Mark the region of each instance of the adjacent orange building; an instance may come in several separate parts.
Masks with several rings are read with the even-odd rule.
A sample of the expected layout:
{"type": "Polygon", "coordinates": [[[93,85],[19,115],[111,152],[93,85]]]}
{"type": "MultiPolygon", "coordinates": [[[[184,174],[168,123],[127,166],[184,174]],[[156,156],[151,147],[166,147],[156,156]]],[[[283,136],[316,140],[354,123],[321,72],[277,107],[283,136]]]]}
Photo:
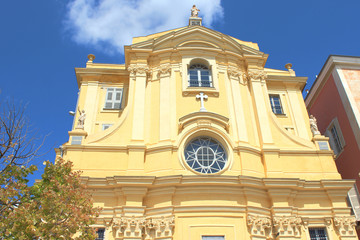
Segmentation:
{"type": "Polygon", "coordinates": [[[336,164],[341,175],[345,179],[356,179],[356,186],[349,193],[349,199],[354,209],[358,222],[360,213],[358,205],[359,199],[357,191],[360,187],[360,180],[359,176],[360,168],[360,76],[360,57],[330,55],[306,98],[305,102],[309,113],[316,117],[320,132],[329,138],[329,142],[334,152],[336,164]]]}

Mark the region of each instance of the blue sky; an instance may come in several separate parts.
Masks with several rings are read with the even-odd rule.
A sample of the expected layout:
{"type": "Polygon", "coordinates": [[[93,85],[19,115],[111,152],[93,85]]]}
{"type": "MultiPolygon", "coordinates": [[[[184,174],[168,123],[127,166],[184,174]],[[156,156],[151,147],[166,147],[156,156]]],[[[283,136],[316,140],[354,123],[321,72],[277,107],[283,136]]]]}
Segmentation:
{"type": "Polygon", "coordinates": [[[75,109],[78,89],[74,72],[74,67],[84,67],[89,53],[96,55],[95,63],[124,63],[123,45],[129,43],[132,36],[138,36],[187,25],[187,20],[192,4],[196,3],[204,20],[205,26],[245,41],[258,42],[260,50],[270,55],[266,67],[284,69],[286,63],[291,62],[297,75],[309,77],[307,89],[311,86],[329,54],[360,56],[359,40],[360,36],[359,12],[360,0],[345,0],[341,2],[333,0],[275,1],[264,0],[252,1],[228,0],[130,0],[40,0],[34,1],[22,0],[2,1],[0,12],[0,100],[14,99],[27,104],[27,113],[33,128],[38,130],[39,136],[48,136],[42,150],[44,154],[37,162],[42,168],[42,160],[54,160],[55,155],[53,149],[68,140],[67,132],[71,129],[73,119],[67,112],[75,109]]]}

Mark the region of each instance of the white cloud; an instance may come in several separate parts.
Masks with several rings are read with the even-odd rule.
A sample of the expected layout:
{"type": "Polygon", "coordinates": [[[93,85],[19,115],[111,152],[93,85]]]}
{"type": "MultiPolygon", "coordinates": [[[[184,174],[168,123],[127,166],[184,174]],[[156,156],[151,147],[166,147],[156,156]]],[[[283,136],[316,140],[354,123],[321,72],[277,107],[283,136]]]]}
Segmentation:
{"type": "Polygon", "coordinates": [[[200,15],[203,19],[203,24],[209,28],[214,21],[223,18],[223,9],[221,5],[221,0],[71,0],[68,6],[68,13],[66,23],[67,28],[70,29],[76,42],[82,44],[92,45],[96,47],[112,53],[116,52],[123,53],[125,45],[131,44],[132,38],[138,36],[143,36],[154,33],[185,26],[187,25],[191,7],[194,3],[200,10],[200,15]]]}

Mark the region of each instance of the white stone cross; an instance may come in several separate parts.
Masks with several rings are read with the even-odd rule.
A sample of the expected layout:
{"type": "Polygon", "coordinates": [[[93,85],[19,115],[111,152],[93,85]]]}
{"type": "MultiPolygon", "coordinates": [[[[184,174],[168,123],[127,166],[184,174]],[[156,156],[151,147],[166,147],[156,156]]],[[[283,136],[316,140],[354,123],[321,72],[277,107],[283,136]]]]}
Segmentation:
{"type": "Polygon", "coordinates": [[[201,103],[200,113],[201,112],[205,112],[207,111],[204,106],[204,99],[207,99],[208,97],[208,96],[201,92],[201,93],[196,95],[196,98],[199,99],[200,99],[201,103]]]}

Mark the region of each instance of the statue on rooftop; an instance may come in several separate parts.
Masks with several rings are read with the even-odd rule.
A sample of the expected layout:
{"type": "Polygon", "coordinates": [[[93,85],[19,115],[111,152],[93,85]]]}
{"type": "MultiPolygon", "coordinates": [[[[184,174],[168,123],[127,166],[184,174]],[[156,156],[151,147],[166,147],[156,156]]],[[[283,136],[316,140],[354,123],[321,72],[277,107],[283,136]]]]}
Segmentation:
{"type": "Polygon", "coordinates": [[[198,12],[201,10],[197,9],[196,5],[193,5],[192,9],[191,10],[191,17],[198,17],[198,12]]]}
{"type": "Polygon", "coordinates": [[[318,129],[317,122],[316,118],[312,115],[311,114],[309,119],[310,123],[310,127],[314,137],[316,135],[321,135],[320,131],[318,129]]]}
{"type": "Polygon", "coordinates": [[[86,117],[85,110],[80,111],[80,108],[78,108],[79,116],[77,126],[77,128],[83,129],[84,128],[84,124],[86,117]]]}

